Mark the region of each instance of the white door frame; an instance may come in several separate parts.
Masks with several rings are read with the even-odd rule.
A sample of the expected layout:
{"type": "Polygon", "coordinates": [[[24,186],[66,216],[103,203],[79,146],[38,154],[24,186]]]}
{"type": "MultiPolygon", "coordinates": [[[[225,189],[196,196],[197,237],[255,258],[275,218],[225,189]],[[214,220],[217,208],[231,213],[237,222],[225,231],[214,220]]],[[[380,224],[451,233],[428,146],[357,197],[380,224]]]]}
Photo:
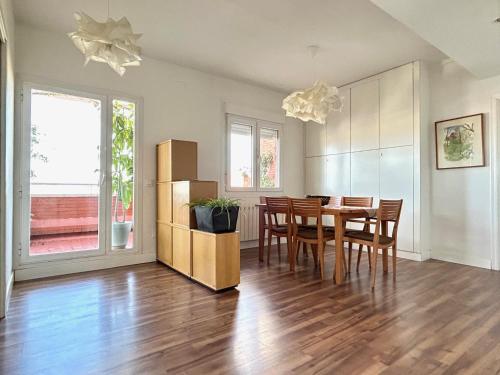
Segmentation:
{"type": "Polygon", "coordinates": [[[21,140],[18,158],[21,199],[19,240],[21,249],[20,260],[21,264],[35,263],[52,260],[81,258],[89,256],[104,255],[106,247],[106,220],[108,216],[106,203],[107,199],[106,183],[107,179],[107,152],[102,152],[100,156],[100,172],[99,179],[100,183],[99,202],[99,219],[98,223],[99,233],[99,242],[98,249],[64,253],[29,256],[30,210],[30,155],[31,133],[31,90],[36,89],[95,99],[101,102],[101,124],[100,150],[107,150],[108,128],[108,119],[107,114],[108,108],[106,96],[80,90],[69,89],[56,86],[25,81],[22,85],[23,98],[20,109],[21,117],[19,135],[21,140]]]}
{"type": "MultiPolygon", "coordinates": [[[[64,259],[51,258],[42,262],[38,256],[34,261],[27,263],[22,262],[19,249],[22,236],[22,228],[19,224],[22,216],[21,201],[20,196],[16,193],[14,212],[14,241],[15,247],[13,259],[13,267],[16,273],[15,278],[21,280],[72,273],[80,271],[115,267],[119,265],[142,263],[144,257],[148,261],[154,261],[154,255],[144,254],[142,229],[143,205],[143,174],[142,170],[143,150],[142,144],[143,128],[143,111],[144,103],[143,98],[118,91],[86,86],[30,75],[16,76],[16,99],[16,123],[23,125],[23,105],[21,95],[25,83],[37,85],[46,89],[51,87],[57,91],[64,90],[78,94],[89,94],[94,96],[107,98],[105,105],[106,118],[104,124],[107,128],[105,151],[106,156],[110,161],[111,155],[111,137],[112,103],[113,99],[123,100],[135,103],[136,107],[135,157],[134,216],[134,247],[130,249],[111,249],[111,212],[110,201],[105,203],[106,212],[105,231],[101,232],[107,239],[103,254],[89,254],[85,257],[78,253],[76,258],[64,259]]],[[[15,189],[20,191],[21,179],[20,154],[23,145],[19,131],[15,136],[15,189]]],[[[110,190],[111,178],[111,162],[109,164],[105,179],[109,189],[103,196],[107,197],[111,194],[110,190]]]]}
{"type": "MultiPolygon", "coordinates": [[[[8,237],[6,234],[7,227],[6,223],[7,219],[6,210],[7,204],[9,199],[13,200],[13,196],[9,197],[7,195],[9,190],[5,180],[7,160],[6,150],[7,146],[5,137],[7,124],[7,114],[6,107],[8,102],[7,97],[7,62],[8,52],[6,27],[2,9],[0,9],[0,41],[1,47],[0,58],[1,62],[0,67],[0,170],[1,174],[0,183],[0,319],[5,317],[8,304],[11,280],[7,280],[7,273],[12,280],[12,274],[13,270],[7,270],[6,266],[7,254],[7,249],[12,247],[7,245],[6,240],[8,237]]],[[[15,146],[12,143],[11,148],[15,146]]],[[[13,175],[11,182],[13,184],[13,175]]]]}
{"type": "Polygon", "coordinates": [[[490,144],[491,149],[490,154],[491,175],[490,180],[491,210],[491,268],[495,270],[500,270],[500,196],[499,198],[500,190],[499,186],[500,180],[498,176],[500,172],[500,156],[499,133],[498,128],[500,125],[500,93],[492,96],[491,107],[491,114],[489,120],[490,144]]]}

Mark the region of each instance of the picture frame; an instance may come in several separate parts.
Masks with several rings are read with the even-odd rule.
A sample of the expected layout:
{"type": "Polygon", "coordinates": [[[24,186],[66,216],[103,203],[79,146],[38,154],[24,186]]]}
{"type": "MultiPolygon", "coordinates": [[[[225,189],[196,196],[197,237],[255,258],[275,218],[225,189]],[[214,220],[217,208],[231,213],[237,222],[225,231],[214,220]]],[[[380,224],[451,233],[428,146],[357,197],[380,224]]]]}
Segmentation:
{"type": "Polygon", "coordinates": [[[436,167],[438,170],[463,168],[480,167],[485,166],[484,135],[483,114],[479,113],[435,122],[436,167]]]}

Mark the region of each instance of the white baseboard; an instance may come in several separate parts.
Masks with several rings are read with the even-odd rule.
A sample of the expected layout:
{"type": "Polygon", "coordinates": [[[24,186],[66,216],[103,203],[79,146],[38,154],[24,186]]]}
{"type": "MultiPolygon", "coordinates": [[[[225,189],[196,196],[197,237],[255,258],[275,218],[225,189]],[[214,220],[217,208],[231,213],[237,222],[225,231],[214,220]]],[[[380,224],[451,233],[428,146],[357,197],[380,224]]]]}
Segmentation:
{"type": "MultiPolygon", "coordinates": [[[[422,256],[422,254],[403,250],[398,250],[398,258],[408,259],[414,261],[424,261],[428,259],[422,256]]],[[[250,241],[242,241],[240,244],[240,248],[243,249],[253,248],[258,247],[258,240],[254,240],[250,241]]],[[[286,243],[286,238],[282,238],[282,243],[286,243]]],[[[276,239],[272,239],[272,244],[276,244],[276,239]]],[[[389,249],[389,255],[393,256],[392,255],[392,249],[389,249]]],[[[265,242],[265,248],[267,245],[267,238],[265,242]]],[[[328,244],[330,246],[334,246],[329,243],[328,244]]],[[[362,251],[366,252],[366,248],[362,251]]],[[[380,255],[382,250],[379,250],[380,255]]]]}
{"type": "Polygon", "coordinates": [[[156,261],[156,253],[148,253],[139,254],[124,254],[101,257],[58,261],[27,265],[21,268],[15,269],[15,281],[19,281],[35,279],[70,274],[105,269],[124,266],[152,262],[156,261]]]}
{"type": "Polygon", "coordinates": [[[491,259],[487,259],[467,256],[454,254],[445,253],[433,251],[431,253],[431,258],[434,259],[454,263],[476,267],[488,269],[492,269],[492,264],[491,259]]]}

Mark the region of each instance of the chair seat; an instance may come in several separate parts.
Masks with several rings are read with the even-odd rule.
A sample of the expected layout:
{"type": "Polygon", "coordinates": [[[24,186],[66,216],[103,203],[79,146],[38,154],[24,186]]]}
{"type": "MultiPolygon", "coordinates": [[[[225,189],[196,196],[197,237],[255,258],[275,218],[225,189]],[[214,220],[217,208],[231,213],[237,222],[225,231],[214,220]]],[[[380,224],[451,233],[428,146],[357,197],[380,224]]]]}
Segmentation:
{"type": "MultiPolygon", "coordinates": [[[[316,231],[317,229],[317,225],[311,224],[305,225],[299,224],[299,229],[305,229],[312,230],[316,231]]],[[[333,226],[323,225],[323,228],[326,230],[335,232],[335,227],[333,226]]]]}
{"type": "MultiPolygon", "coordinates": [[[[365,241],[373,242],[374,240],[374,234],[369,232],[367,232],[360,230],[347,230],[344,235],[344,237],[345,237],[362,240],[365,241]]],[[[383,245],[387,245],[391,243],[392,243],[393,239],[394,238],[382,235],[379,235],[379,243],[383,245]]]]}
{"type": "MultiPolygon", "coordinates": [[[[318,238],[317,234],[318,236],[317,230],[306,229],[302,229],[300,227],[297,234],[297,238],[298,237],[306,239],[310,239],[312,240],[318,238]]],[[[323,237],[326,241],[331,240],[335,238],[335,232],[330,230],[325,230],[327,229],[323,228],[323,237]]]]}
{"type": "Polygon", "coordinates": [[[279,226],[273,225],[271,231],[275,233],[279,233],[286,234],[288,231],[288,227],[285,225],[277,225],[279,226]]]}

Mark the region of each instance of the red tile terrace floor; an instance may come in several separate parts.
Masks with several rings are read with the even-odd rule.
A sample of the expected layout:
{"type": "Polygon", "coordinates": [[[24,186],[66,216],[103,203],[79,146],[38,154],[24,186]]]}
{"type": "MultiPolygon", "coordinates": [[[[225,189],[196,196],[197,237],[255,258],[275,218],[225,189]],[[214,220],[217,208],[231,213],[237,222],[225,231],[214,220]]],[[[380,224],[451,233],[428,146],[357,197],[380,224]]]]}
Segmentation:
{"type": "MultiPolygon", "coordinates": [[[[30,242],[30,255],[37,255],[61,253],[73,252],[96,249],[98,246],[98,237],[97,232],[89,232],[85,233],[73,233],[49,235],[37,236],[32,236],[30,242]]],[[[128,239],[127,248],[131,248],[133,244],[133,232],[131,232],[128,239]]]]}

